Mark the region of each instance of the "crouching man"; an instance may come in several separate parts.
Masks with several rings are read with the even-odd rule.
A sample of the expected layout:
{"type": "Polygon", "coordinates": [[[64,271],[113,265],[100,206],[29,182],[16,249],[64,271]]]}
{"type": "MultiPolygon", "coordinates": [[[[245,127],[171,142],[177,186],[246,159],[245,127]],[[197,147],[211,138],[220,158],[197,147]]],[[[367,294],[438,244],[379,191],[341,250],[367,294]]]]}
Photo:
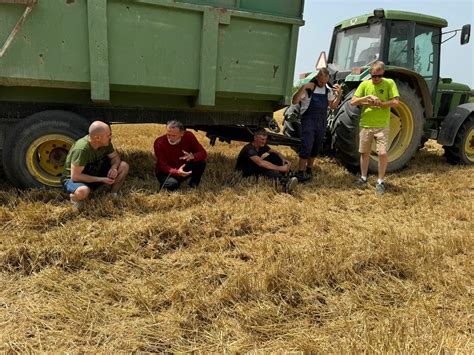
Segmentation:
{"type": "Polygon", "coordinates": [[[182,123],[174,120],[168,122],[166,126],[166,134],[157,138],[154,143],[154,150],[156,159],[155,174],[162,188],[172,191],[178,189],[181,183],[190,177],[189,186],[192,188],[198,187],[205,169],[206,163],[207,153],[203,147],[192,132],[186,131],[182,123]]]}
{"type": "Polygon", "coordinates": [[[290,193],[293,191],[298,181],[296,177],[289,177],[290,167],[291,163],[280,153],[270,148],[267,144],[268,134],[264,129],[259,129],[254,134],[253,141],[244,146],[241,150],[237,159],[236,168],[237,170],[241,171],[244,177],[255,176],[263,176],[278,182],[281,184],[285,192],[290,193]],[[264,158],[261,157],[268,153],[268,155],[264,158]]]}
{"type": "Polygon", "coordinates": [[[63,174],[61,179],[65,191],[69,193],[70,202],[74,208],[80,209],[92,190],[102,185],[109,185],[111,194],[114,199],[122,186],[129,170],[129,165],[120,159],[119,155],[115,150],[111,142],[112,133],[110,128],[106,123],[99,121],[94,121],[89,128],[89,134],[75,142],[69,151],[65,162],[63,174]]]}

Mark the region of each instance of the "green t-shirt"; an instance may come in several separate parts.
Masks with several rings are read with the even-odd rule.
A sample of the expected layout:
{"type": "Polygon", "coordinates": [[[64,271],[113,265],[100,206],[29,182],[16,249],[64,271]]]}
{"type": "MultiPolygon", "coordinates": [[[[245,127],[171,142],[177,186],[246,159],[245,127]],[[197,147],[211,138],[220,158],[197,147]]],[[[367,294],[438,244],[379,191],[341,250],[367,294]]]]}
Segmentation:
{"type": "MultiPolygon", "coordinates": [[[[375,85],[373,84],[372,80],[367,80],[362,82],[357,89],[354,96],[361,97],[372,95],[377,96],[382,101],[387,101],[400,96],[395,82],[391,79],[387,78],[383,78],[379,84],[375,85]]],[[[366,106],[364,105],[361,113],[360,126],[364,128],[385,128],[389,127],[390,117],[390,107],[384,108],[366,106]]]]}
{"type": "Polygon", "coordinates": [[[101,170],[105,160],[109,160],[108,155],[114,152],[114,148],[111,142],[107,147],[99,147],[97,150],[93,149],[89,142],[89,136],[87,135],[75,142],[69,151],[64,165],[64,169],[61,181],[63,182],[71,177],[71,165],[79,166],[83,166],[85,167],[83,172],[89,175],[98,176],[101,170]]]}

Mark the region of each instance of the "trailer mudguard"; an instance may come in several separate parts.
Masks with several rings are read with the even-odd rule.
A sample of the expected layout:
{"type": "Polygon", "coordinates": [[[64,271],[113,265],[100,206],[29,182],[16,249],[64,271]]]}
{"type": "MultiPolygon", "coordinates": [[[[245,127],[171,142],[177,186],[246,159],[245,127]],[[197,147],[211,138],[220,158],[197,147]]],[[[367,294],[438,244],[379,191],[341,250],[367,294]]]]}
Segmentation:
{"type": "Polygon", "coordinates": [[[442,145],[447,146],[452,146],[454,142],[457,133],[459,129],[462,125],[465,120],[474,110],[474,103],[466,103],[461,105],[460,105],[446,116],[442,123],[439,135],[438,136],[437,142],[442,145]]]}

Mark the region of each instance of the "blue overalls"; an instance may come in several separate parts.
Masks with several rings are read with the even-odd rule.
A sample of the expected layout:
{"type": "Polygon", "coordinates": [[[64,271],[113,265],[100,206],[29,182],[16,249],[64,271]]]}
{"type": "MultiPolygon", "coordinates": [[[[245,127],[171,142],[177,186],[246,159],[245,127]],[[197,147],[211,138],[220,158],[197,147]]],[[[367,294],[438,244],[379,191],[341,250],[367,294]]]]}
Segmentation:
{"type": "Polygon", "coordinates": [[[302,128],[301,139],[301,147],[299,155],[300,158],[305,159],[316,157],[322,148],[327,124],[327,113],[329,101],[328,96],[329,89],[325,87],[326,94],[318,94],[314,93],[312,94],[310,104],[308,108],[302,115],[301,124],[302,128]]]}

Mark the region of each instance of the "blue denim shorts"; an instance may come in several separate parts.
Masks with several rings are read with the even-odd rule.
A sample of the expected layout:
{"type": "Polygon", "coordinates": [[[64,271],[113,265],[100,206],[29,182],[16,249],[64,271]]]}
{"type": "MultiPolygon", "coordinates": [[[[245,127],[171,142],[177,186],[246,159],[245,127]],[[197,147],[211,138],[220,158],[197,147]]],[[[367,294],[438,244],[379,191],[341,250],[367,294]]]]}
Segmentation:
{"type": "Polygon", "coordinates": [[[73,193],[80,187],[84,186],[88,186],[88,184],[79,182],[74,182],[70,179],[66,179],[63,184],[64,191],[69,193],[73,193]]]}
{"type": "MultiPolygon", "coordinates": [[[[103,185],[103,183],[96,182],[92,183],[73,182],[71,179],[66,179],[63,184],[63,188],[65,192],[74,193],[78,188],[82,186],[86,186],[90,188],[92,190],[94,190],[103,185]]],[[[108,172],[110,168],[110,161],[107,159],[105,159],[103,164],[101,165],[100,170],[97,176],[101,176],[103,177],[107,176],[108,172]]],[[[87,174],[88,174],[88,167],[86,166],[83,172],[87,174]]]]}

